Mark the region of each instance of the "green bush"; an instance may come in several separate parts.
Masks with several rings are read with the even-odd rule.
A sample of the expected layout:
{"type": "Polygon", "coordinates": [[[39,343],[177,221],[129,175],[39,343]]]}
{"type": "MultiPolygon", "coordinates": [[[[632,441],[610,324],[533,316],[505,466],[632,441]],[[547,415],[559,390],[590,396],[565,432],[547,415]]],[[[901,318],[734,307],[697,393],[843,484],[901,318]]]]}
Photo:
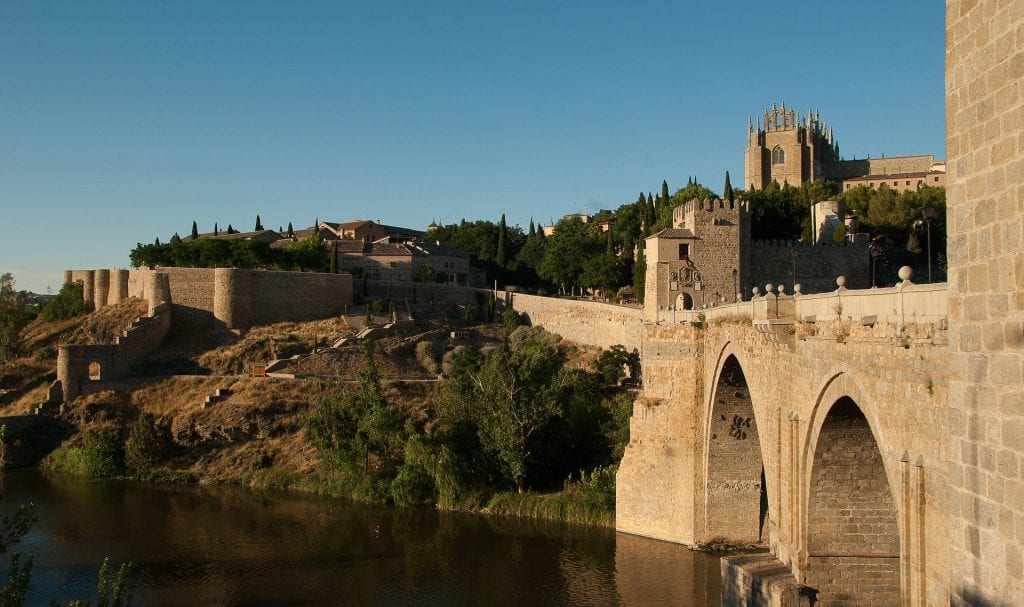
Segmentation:
{"type": "Polygon", "coordinates": [[[416,344],[415,353],[417,361],[430,373],[436,375],[441,370],[437,360],[438,356],[439,344],[431,341],[422,341],[416,344]]]}
{"type": "Polygon", "coordinates": [[[47,469],[91,478],[119,476],[125,473],[125,454],[121,440],[115,432],[102,431],[86,435],[81,445],[63,446],[49,455],[44,464],[47,469]]]}
{"type": "Polygon", "coordinates": [[[87,312],[83,296],[83,283],[79,281],[72,283],[65,283],[58,294],[43,307],[42,316],[45,321],[51,322],[79,316],[87,312]]]}
{"type": "Polygon", "coordinates": [[[146,472],[162,461],[167,455],[169,441],[165,430],[157,426],[152,414],[143,412],[136,419],[130,429],[124,447],[124,461],[128,468],[136,472],[146,472]]]}

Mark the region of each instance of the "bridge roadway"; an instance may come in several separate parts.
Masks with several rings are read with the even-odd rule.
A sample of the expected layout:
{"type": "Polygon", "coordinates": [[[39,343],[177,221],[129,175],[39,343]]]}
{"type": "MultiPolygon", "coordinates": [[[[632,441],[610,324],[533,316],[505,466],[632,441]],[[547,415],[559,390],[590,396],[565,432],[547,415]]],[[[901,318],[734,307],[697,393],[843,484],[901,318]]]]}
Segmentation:
{"type": "Polygon", "coordinates": [[[617,478],[617,528],[624,532],[691,545],[766,545],[771,554],[723,559],[723,597],[727,604],[835,605],[948,605],[948,509],[944,495],[948,439],[946,285],[914,285],[906,281],[893,288],[791,296],[773,289],[750,300],[700,312],[659,310],[657,322],[644,323],[642,350],[644,389],[633,410],[630,441],[617,478]]]}

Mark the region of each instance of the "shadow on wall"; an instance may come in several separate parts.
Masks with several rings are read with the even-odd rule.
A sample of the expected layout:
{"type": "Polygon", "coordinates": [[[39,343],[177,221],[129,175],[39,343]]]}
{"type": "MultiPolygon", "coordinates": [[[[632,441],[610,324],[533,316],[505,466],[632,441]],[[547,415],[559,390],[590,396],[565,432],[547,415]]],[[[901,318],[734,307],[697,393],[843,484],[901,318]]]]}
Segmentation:
{"type": "Polygon", "coordinates": [[[970,588],[960,588],[951,596],[950,601],[951,607],[1012,607],[1020,603],[1011,603],[982,596],[976,589],[970,588]]]}

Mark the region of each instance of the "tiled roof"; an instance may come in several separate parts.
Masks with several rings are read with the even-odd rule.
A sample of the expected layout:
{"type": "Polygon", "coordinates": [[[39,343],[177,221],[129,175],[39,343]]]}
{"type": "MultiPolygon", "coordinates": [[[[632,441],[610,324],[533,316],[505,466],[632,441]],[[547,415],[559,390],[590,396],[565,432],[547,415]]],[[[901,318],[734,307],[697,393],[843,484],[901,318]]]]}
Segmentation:
{"type": "Polygon", "coordinates": [[[679,238],[677,239],[687,238],[691,239],[696,237],[691,231],[686,229],[669,228],[663,230],[648,237],[648,239],[657,237],[664,238],[679,238]]]}

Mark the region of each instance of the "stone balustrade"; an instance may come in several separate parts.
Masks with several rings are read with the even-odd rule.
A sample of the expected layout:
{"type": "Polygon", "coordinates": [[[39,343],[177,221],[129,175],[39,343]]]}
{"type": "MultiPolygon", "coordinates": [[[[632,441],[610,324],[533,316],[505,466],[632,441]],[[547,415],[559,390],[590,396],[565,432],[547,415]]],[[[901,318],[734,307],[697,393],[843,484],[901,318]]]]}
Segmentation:
{"type": "Polygon", "coordinates": [[[910,269],[905,267],[899,272],[903,281],[893,287],[852,290],[846,289],[844,277],[837,278],[837,289],[831,292],[805,295],[800,292],[800,285],[796,285],[793,293],[787,293],[785,286],[768,284],[763,289],[755,286],[751,300],[724,304],[699,310],[680,310],[664,309],[658,311],[658,323],[694,323],[746,318],[753,320],[785,320],[807,322],[824,322],[846,320],[871,324],[878,322],[897,324],[944,322],[947,316],[948,289],[946,283],[912,284],[910,269]]]}

